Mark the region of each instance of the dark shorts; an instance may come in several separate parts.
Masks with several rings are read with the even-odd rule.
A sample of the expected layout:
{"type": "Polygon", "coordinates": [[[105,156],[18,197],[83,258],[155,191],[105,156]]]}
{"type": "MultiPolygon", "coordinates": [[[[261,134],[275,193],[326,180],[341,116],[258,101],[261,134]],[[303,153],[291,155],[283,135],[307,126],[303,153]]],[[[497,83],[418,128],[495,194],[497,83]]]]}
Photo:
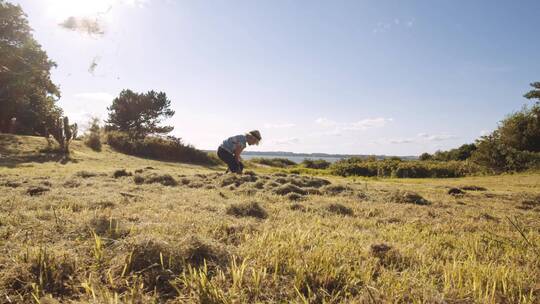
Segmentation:
{"type": "Polygon", "coordinates": [[[243,165],[241,162],[237,162],[236,159],[233,154],[226,150],[221,147],[219,147],[217,153],[218,157],[227,164],[229,171],[233,172],[234,173],[242,173],[243,169],[243,165]]]}

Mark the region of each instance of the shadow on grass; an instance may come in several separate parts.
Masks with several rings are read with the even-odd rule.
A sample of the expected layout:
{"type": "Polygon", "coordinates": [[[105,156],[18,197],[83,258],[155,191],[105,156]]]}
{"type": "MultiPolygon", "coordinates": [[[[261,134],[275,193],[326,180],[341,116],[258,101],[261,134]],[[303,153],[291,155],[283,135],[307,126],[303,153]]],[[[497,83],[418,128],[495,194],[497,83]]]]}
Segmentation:
{"type": "Polygon", "coordinates": [[[34,151],[22,152],[19,146],[22,144],[16,136],[8,134],[0,134],[0,167],[16,168],[22,164],[29,163],[38,163],[55,162],[63,164],[73,163],[77,163],[78,161],[71,158],[63,153],[54,152],[34,151]]]}

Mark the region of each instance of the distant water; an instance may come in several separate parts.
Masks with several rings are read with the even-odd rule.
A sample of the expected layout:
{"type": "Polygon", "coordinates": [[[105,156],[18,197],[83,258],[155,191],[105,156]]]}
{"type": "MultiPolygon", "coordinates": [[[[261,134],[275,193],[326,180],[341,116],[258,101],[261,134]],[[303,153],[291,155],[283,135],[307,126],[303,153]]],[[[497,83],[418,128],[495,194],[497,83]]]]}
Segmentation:
{"type": "Polygon", "coordinates": [[[325,160],[332,163],[333,163],[344,158],[334,157],[312,157],[292,156],[288,156],[272,154],[268,154],[250,155],[244,154],[243,153],[242,158],[247,160],[255,158],[285,158],[290,160],[296,163],[301,163],[303,160],[308,159],[316,160],[321,159],[325,160]]]}

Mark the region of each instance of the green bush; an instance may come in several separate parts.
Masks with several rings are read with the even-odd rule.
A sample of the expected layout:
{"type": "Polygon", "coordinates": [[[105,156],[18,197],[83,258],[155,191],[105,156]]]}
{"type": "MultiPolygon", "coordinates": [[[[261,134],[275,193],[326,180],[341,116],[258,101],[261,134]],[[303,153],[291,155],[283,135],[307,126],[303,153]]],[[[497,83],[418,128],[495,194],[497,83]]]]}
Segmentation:
{"type": "Polygon", "coordinates": [[[481,137],[476,144],[477,148],[472,155],[472,159],[475,163],[489,168],[492,172],[497,173],[509,171],[521,171],[540,167],[540,105],[538,103],[529,108],[525,107],[520,111],[510,115],[500,123],[498,129],[486,136],[481,137]]]}
{"type": "Polygon", "coordinates": [[[132,155],[144,157],[157,160],[181,162],[211,165],[217,165],[218,163],[215,157],[212,157],[208,154],[182,142],[180,138],[169,136],[165,137],[149,136],[141,140],[132,139],[127,133],[112,131],[107,133],[107,143],[114,149],[120,152],[132,155]]]}
{"type": "Polygon", "coordinates": [[[87,133],[84,137],[84,141],[85,145],[89,147],[93,150],[99,152],[100,152],[102,148],[101,135],[101,128],[99,124],[99,119],[95,118],[93,118],[90,122],[90,126],[87,133]]]}
{"type": "Polygon", "coordinates": [[[408,161],[388,160],[370,161],[357,159],[351,160],[339,161],[333,164],[330,169],[333,174],[344,176],[388,177],[405,178],[436,178],[459,177],[470,175],[482,172],[482,168],[474,163],[466,161],[434,162],[436,161],[408,161]]]}
{"type": "Polygon", "coordinates": [[[528,169],[540,168],[540,152],[520,151],[503,143],[497,130],[490,135],[482,137],[482,139],[478,141],[478,148],[473,155],[472,159],[475,163],[488,168],[494,173],[500,173],[510,171],[522,171],[528,169]]]}
{"type": "Polygon", "coordinates": [[[250,161],[254,163],[275,167],[283,168],[298,165],[295,162],[285,158],[254,158],[250,160],[250,161]]]}
{"type": "Polygon", "coordinates": [[[327,161],[322,159],[314,160],[308,159],[304,159],[301,164],[304,166],[304,167],[312,169],[326,169],[330,167],[331,163],[327,161]]]}

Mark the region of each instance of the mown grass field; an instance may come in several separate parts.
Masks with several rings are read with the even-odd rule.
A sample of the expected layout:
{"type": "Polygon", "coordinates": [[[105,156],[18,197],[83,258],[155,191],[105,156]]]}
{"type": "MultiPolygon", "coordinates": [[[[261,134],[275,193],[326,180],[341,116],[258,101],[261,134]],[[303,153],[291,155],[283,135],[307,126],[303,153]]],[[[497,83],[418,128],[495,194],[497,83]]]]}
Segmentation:
{"type": "Polygon", "coordinates": [[[0,136],[0,303],[359,303],[540,303],[540,173],[454,179],[371,179],[303,176],[277,173],[266,169],[242,176],[222,175],[222,169],[153,161],[114,153],[107,146],[98,154],[75,141],[71,160],[67,161],[58,156],[37,153],[47,144],[42,138],[0,136]],[[450,188],[470,189],[454,195],[448,193],[450,188]]]}

